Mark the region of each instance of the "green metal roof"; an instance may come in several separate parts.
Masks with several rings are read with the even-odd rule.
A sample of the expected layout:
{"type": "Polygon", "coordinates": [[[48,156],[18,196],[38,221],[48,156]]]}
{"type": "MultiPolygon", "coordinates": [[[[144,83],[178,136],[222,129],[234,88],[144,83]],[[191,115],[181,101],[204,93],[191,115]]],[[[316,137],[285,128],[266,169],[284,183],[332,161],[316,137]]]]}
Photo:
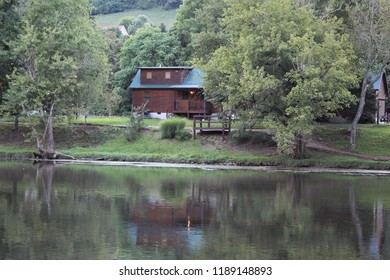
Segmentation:
{"type": "Polygon", "coordinates": [[[193,69],[193,67],[189,66],[157,66],[153,67],[138,67],[138,69],[148,69],[152,70],[165,69],[163,70],[170,69],[193,69]]]}
{"type": "Polygon", "coordinates": [[[134,78],[129,87],[131,89],[184,89],[203,88],[203,81],[206,74],[199,69],[190,67],[140,67],[137,72],[134,78]],[[182,84],[141,84],[141,69],[193,69],[189,73],[186,78],[182,84]]]}

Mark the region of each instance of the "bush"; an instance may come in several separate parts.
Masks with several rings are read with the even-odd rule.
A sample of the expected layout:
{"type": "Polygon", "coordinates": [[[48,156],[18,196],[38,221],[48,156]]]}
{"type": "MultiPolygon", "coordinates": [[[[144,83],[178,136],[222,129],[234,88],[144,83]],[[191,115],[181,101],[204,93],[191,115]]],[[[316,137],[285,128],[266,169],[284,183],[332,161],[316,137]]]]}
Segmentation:
{"type": "Polygon", "coordinates": [[[132,113],[130,116],[129,120],[129,124],[128,129],[126,135],[127,140],[130,142],[132,142],[136,140],[140,134],[143,128],[144,128],[143,115],[139,113],[132,113]]]}
{"type": "Polygon", "coordinates": [[[273,140],[273,136],[268,133],[264,132],[254,132],[251,138],[251,143],[254,144],[261,144],[266,147],[275,147],[276,145],[276,143],[274,139],[273,140]]]}
{"type": "Polygon", "coordinates": [[[171,139],[175,138],[177,133],[185,128],[185,120],[178,118],[170,118],[172,119],[168,119],[162,122],[160,126],[161,132],[161,138],[164,139],[171,139]]]}
{"type": "Polygon", "coordinates": [[[186,141],[192,138],[192,134],[188,131],[183,129],[183,130],[178,131],[176,134],[176,139],[180,140],[181,141],[186,141]]]}

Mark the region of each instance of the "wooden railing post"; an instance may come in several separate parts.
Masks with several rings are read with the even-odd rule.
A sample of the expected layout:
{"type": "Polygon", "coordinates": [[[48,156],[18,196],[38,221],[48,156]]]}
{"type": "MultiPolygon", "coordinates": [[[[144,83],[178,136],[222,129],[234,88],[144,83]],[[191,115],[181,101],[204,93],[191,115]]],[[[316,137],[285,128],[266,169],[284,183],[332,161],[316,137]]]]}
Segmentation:
{"type": "Polygon", "coordinates": [[[196,116],[194,116],[193,119],[193,127],[192,138],[195,139],[196,135],[196,116]]]}

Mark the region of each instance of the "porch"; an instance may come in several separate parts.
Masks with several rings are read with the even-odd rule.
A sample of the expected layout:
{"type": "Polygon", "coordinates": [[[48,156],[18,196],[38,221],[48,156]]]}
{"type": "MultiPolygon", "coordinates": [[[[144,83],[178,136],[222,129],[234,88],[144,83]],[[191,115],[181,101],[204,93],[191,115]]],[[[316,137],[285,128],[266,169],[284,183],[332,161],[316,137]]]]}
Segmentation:
{"type": "Polygon", "coordinates": [[[177,113],[202,114],[210,114],[211,112],[211,104],[202,100],[175,100],[174,103],[173,109],[173,113],[177,113]]]}

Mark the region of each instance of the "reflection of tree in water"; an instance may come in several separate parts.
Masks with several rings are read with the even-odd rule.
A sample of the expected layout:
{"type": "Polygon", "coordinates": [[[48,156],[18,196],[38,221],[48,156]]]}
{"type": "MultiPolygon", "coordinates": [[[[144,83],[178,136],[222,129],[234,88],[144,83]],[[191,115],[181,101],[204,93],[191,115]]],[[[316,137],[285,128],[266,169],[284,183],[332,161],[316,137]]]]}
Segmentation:
{"type": "MultiPolygon", "coordinates": [[[[351,215],[349,210],[348,189],[337,181],[322,179],[314,174],[287,173],[265,176],[258,178],[250,178],[231,179],[227,186],[233,186],[216,196],[216,214],[213,222],[210,226],[214,228],[215,236],[205,236],[206,240],[203,253],[211,258],[228,258],[232,256],[241,259],[347,259],[360,258],[356,255],[356,249],[352,241],[356,238],[356,231],[353,231],[351,215]]],[[[381,247],[374,244],[383,244],[384,207],[377,203],[373,216],[365,217],[366,225],[361,230],[361,237],[356,239],[362,240],[367,249],[371,246],[372,254],[379,251],[381,247]],[[371,232],[374,226],[374,234],[371,232]]]]}
{"type": "Polygon", "coordinates": [[[40,214],[42,219],[46,219],[46,220],[50,219],[51,210],[52,196],[52,189],[54,174],[55,167],[55,163],[38,163],[36,171],[35,182],[39,189],[43,190],[43,197],[42,206],[40,214]]]}
{"type": "Polygon", "coordinates": [[[181,205],[187,199],[186,194],[188,190],[188,184],[189,183],[184,180],[167,179],[163,179],[161,182],[161,191],[160,189],[161,196],[165,201],[167,204],[172,205],[181,205]]]}
{"type": "Polygon", "coordinates": [[[356,181],[325,177],[317,174],[277,173],[198,172],[141,169],[119,169],[119,174],[112,168],[88,168],[83,166],[75,168],[62,165],[42,166],[36,165],[18,173],[0,171],[0,244],[0,258],[80,259],[93,257],[99,259],[156,257],[176,259],[194,258],[201,259],[320,259],[383,258],[388,249],[384,246],[386,206],[366,194],[371,194],[367,188],[355,188],[356,181]],[[191,220],[191,229],[186,228],[188,215],[191,220]],[[5,220],[1,212],[7,213],[5,220]],[[351,188],[344,182],[351,182],[351,188]]]}
{"type": "Polygon", "coordinates": [[[367,240],[364,237],[364,233],[363,222],[359,214],[358,208],[356,204],[357,199],[355,189],[354,187],[349,187],[349,201],[352,219],[354,225],[356,230],[356,235],[359,257],[363,259],[380,259],[382,256],[382,252],[384,243],[384,239],[385,233],[384,228],[385,220],[383,203],[379,201],[376,201],[373,206],[372,217],[372,232],[367,240]]]}
{"type": "Polygon", "coordinates": [[[7,240],[5,232],[5,228],[3,224],[0,224],[0,260],[3,260],[7,258],[8,257],[9,249],[7,240]]]}
{"type": "MultiPolygon", "coordinates": [[[[4,207],[7,214],[4,224],[0,224],[0,249],[2,258],[17,259],[115,259],[121,248],[129,242],[121,220],[120,209],[126,209],[125,204],[121,199],[115,199],[100,197],[92,192],[88,192],[79,184],[72,185],[56,181],[57,174],[66,178],[66,171],[53,164],[40,164],[33,167],[34,173],[28,173],[31,177],[24,177],[19,174],[15,174],[23,179],[23,187],[15,185],[7,193],[9,203],[3,203],[0,199],[0,210],[4,207]],[[11,209],[18,209],[15,211],[8,211],[11,209]]],[[[68,177],[68,181],[74,179],[68,177]]]]}

